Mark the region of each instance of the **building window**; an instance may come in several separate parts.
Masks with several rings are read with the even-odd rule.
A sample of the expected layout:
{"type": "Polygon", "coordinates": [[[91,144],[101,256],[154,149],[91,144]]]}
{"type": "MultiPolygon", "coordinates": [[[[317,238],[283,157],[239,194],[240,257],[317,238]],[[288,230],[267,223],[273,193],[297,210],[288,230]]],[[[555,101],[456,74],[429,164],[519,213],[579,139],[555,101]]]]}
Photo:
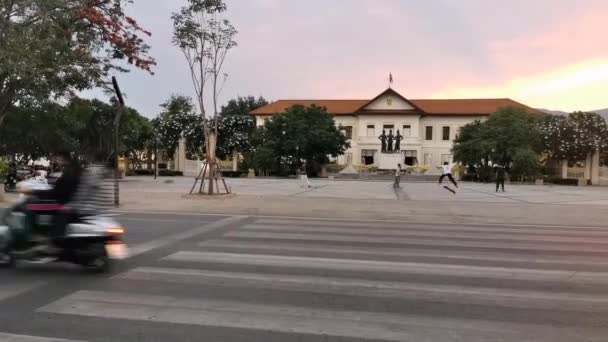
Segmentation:
{"type": "Polygon", "coordinates": [[[367,136],[370,137],[374,137],[375,135],[375,125],[367,125],[367,136]]]}
{"type": "Polygon", "coordinates": [[[425,140],[429,141],[433,140],[433,126],[426,126],[425,129],[425,140]]]}
{"type": "Polygon", "coordinates": [[[427,165],[432,166],[433,164],[433,158],[432,154],[428,153],[430,154],[424,154],[424,165],[427,165]]]}
{"type": "Polygon", "coordinates": [[[343,129],[345,135],[347,139],[352,139],[352,126],[344,126],[343,129]]]}
{"type": "Polygon", "coordinates": [[[385,124],[384,126],[383,124],[383,129],[387,135],[388,133],[389,135],[389,133],[392,129],[393,133],[395,133],[394,130],[394,125],[392,124],[385,124]]]}
{"type": "Polygon", "coordinates": [[[403,125],[402,135],[405,137],[411,137],[411,125],[403,125]]]}
{"type": "Polygon", "coordinates": [[[450,127],[448,126],[443,126],[442,129],[442,140],[447,141],[451,140],[450,139],[450,127]]]}
{"type": "Polygon", "coordinates": [[[405,165],[414,166],[412,165],[417,165],[417,151],[415,150],[407,150],[403,152],[405,156],[404,163],[405,165]]]}

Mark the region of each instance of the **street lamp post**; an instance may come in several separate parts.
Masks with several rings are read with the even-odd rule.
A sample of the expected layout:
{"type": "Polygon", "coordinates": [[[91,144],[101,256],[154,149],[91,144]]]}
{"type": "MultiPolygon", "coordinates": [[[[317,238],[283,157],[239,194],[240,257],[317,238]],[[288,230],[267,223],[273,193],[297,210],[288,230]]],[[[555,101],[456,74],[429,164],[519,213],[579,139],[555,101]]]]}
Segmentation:
{"type": "Polygon", "coordinates": [[[119,206],[119,181],[118,183],[119,175],[119,126],[121,117],[124,107],[124,100],[118,84],[116,78],[112,76],[112,81],[114,89],[118,99],[117,110],[114,122],[114,140],[115,162],[115,167],[114,202],[115,206],[119,206]]]}

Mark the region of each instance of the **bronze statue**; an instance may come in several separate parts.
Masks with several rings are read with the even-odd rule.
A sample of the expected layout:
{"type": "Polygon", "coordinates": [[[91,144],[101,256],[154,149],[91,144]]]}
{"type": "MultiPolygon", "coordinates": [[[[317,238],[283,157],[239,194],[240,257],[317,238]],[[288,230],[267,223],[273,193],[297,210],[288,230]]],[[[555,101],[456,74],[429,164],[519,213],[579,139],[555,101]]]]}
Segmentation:
{"type": "Polygon", "coordinates": [[[387,141],[388,141],[387,150],[387,152],[392,152],[393,150],[393,142],[394,136],[392,130],[393,129],[389,130],[389,133],[387,141]]]}
{"type": "Polygon", "coordinates": [[[378,137],[381,142],[381,152],[386,152],[386,147],[387,149],[386,142],[387,137],[385,131],[386,130],[383,130],[381,135],[378,137]]]}
{"type": "Polygon", "coordinates": [[[401,141],[405,138],[400,134],[399,130],[397,130],[397,135],[395,137],[395,145],[394,150],[396,151],[400,151],[400,145],[401,141]]]}

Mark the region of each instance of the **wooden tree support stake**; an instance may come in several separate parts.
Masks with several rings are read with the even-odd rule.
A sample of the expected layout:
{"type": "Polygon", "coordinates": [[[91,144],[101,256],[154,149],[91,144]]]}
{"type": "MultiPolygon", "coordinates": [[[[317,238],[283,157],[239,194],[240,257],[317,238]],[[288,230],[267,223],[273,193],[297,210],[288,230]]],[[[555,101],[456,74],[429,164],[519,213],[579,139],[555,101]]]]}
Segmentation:
{"type": "Polygon", "coordinates": [[[205,195],[211,195],[230,194],[231,192],[226,183],[221,171],[218,161],[211,162],[205,163],[199,174],[195,179],[195,181],[191,189],[189,194],[193,195],[195,190],[198,184],[199,185],[198,194],[205,195]],[[213,193],[209,193],[209,192],[205,186],[205,181],[211,182],[215,182],[215,190],[213,193]],[[219,184],[220,180],[222,184],[225,192],[221,192],[219,184]],[[211,172],[212,169],[215,172],[211,172]]]}

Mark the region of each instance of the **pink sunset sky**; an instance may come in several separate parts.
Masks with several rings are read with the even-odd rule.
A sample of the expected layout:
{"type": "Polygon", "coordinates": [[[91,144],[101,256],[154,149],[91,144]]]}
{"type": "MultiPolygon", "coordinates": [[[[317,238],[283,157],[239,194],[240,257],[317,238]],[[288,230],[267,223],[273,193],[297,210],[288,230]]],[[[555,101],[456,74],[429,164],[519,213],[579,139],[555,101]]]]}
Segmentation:
{"type": "MultiPolygon", "coordinates": [[[[239,45],[229,55],[224,71],[230,75],[222,94],[222,102],[239,95],[263,96],[270,100],[293,98],[373,98],[387,87],[389,73],[393,74],[395,81],[392,87],[408,98],[474,98],[509,97],[533,107],[570,111],[608,108],[608,1],[604,0],[431,0],[228,0],[228,16],[239,32],[236,38],[239,45]]],[[[171,93],[194,94],[181,52],[171,44],[172,26],[170,15],[183,4],[183,0],[135,0],[129,12],[154,33],[149,42],[159,64],[153,77],[137,71],[118,77],[130,104],[149,117],[159,113],[159,106],[171,93]]]]}

